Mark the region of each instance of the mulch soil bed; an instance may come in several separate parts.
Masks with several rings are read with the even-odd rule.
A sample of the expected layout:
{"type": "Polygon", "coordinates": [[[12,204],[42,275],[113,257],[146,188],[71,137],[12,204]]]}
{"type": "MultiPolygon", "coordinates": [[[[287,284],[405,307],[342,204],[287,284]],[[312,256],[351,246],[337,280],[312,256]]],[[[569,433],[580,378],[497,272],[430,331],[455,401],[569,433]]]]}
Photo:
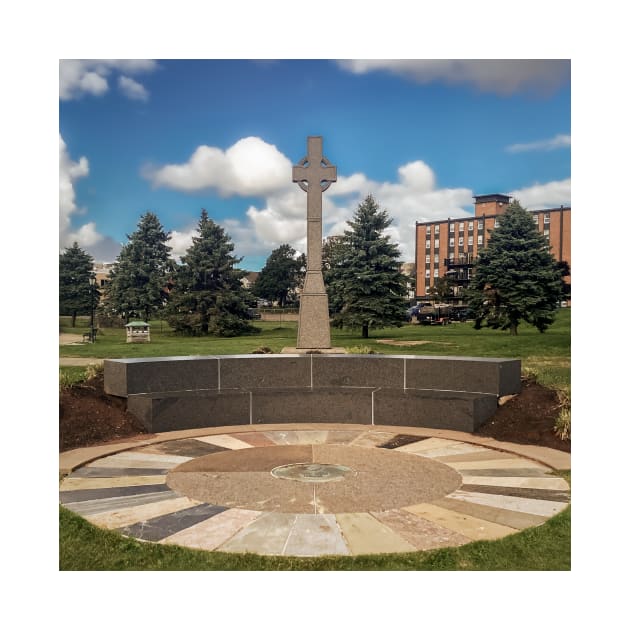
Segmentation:
{"type": "MultiPolygon", "coordinates": [[[[105,394],[103,384],[103,374],[101,373],[87,381],[62,390],[60,396],[59,452],[82,447],[145,438],[149,435],[139,420],[126,411],[126,400],[105,394]]],[[[478,430],[475,434],[503,441],[544,446],[567,452],[571,451],[570,440],[563,441],[554,433],[554,424],[560,410],[560,404],[556,392],[531,381],[524,380],[521,394],[509,400],[498,409],[497,413],[478,430]]]]}

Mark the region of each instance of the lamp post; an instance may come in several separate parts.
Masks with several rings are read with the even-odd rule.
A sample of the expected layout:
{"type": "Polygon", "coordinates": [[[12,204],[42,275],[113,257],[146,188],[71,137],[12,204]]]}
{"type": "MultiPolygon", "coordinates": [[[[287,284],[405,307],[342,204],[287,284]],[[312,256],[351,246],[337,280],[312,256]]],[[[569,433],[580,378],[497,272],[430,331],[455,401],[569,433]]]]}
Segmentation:
{"type": "Polygon", "coordinates": [[[89,277],[90,291],[91,316],[90,323],[90,338],[92,343],[96,342],[95,341],[94,316],[94,291],[96,279],[93,275],[89,277]]]}

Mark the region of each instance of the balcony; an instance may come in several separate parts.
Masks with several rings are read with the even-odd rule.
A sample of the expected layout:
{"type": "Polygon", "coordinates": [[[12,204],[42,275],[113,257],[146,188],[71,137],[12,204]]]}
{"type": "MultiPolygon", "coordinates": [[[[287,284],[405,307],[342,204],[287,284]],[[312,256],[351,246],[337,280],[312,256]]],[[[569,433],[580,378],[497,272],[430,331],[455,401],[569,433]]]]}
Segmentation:
{"type": "Polygon", "coordinates": [[[444,259],[444,264],[448,270],[448,268],[465,266],[469,266],[474,264],[477,258],[471,253],[467,254],[461,255],[456,258],[452,259],[444,259]]]}

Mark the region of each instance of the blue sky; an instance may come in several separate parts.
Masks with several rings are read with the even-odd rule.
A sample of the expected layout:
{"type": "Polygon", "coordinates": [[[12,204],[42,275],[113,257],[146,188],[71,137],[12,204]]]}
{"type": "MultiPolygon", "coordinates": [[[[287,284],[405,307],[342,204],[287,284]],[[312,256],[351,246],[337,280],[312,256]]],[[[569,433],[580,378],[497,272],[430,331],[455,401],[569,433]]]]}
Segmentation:
{"type": "Polygon", "coordinates": [[[285,242],[304,252],[306,195],[291,180],[291,167],[305,155],[307,135],[323,135],[325,156],[337,167],[338,180],[324,195],[324,235],[341,233],[359,203],[369,192],[394,219],[389,234],[399,243],[403,260],[413,260],[414,222],[472,214],[473,195],[498,192],[515,195],[529,209],[571,204],[571,93],[569,61],[461,61],[210,60],[61,61],[59,117],[60,143],[60,247],[69,246],[74,239],[98,260],[112,260],[145,211],[154,211],[172,237],[173,255],[181,255],[188,246],[202,207],[229,232],[243,268],[259,270],[272,249],[285,242]]]}

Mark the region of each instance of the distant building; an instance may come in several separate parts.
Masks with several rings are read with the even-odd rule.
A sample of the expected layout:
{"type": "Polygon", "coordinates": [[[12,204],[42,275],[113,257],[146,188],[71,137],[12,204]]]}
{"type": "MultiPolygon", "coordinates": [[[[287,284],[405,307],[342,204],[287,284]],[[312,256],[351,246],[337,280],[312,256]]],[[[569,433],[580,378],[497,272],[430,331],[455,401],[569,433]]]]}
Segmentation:
{"type": "Polygon", "coordinates": [[[92,272],[95,276],[96,280],[96,286],[99,290],[101,294],[101,299],[102,299],[106,285],[109,283],[109,277],[112,269],[115,263],[94,262],[92,272]]]}
{"type": "Polygon", "coordinates": [[[245,289],[251,289],[253,285],[258,277],[260,272],[247,272],[247,274],[241,279],[241,283],[245,289]]]}
{"type": "Polygon", "coordinates": [[[415,280],[416,264],[412,262],[406,262],[401,265],[399,271],[404,275],[408,277],[407,286],[407,299],[413,300],[415,296],[415,287],[416,285],[415,280]]]}
{"type": "MultiPolygon", "coordinates": [[[[502,194],[475,195],[475,216],[426,222],[416,222],[416,262],[417,276],[415,298],[426,299],[431,288],[439,277],[448,276],[454,283],[454,295],[456,302],[460,299],[472,276],[472,269],[477,257],[478,251],[486,246],[490,235],[489,231],[500,224],[500,217],[510,202],[510,197],[502,194]]],[[[565,261],[571,265],[571,208],[561,207],[531,211],[532,217],[539,230],[547,239],[552,255],[559,261],[565,261]]],[[[570,276],[564,279],[570,284],[570,276]]]]}

